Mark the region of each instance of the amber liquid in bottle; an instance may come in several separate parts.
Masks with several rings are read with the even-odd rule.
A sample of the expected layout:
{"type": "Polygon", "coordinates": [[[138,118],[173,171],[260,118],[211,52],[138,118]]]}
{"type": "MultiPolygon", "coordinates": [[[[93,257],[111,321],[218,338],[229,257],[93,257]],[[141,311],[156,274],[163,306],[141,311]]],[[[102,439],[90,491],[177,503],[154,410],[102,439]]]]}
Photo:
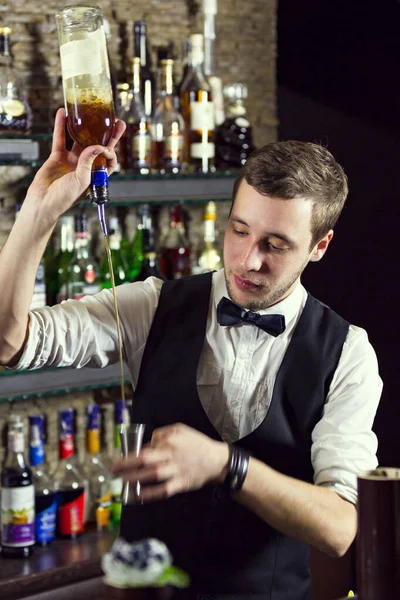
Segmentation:
{"type": "MultiPolygon", "coordinates": [[[[67,101],[67,122],[70,135],[81,147],[85,147],[98,144],[106,146],[111,138],[114,127],[114,111],[111,97],[109,102],[96,99],[94,101],[83,99],[75,103],[67,101]]],[[[95,168],[106,163],[104,157],[98,157],[95,162],[95,168]]]]}

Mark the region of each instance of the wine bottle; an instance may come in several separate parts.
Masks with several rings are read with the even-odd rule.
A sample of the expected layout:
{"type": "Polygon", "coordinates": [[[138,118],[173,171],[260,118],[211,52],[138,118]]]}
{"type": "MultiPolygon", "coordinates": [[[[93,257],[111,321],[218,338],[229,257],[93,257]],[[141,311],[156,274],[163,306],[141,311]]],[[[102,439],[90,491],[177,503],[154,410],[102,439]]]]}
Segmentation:
{"type": "Polygon", "coordinates": [[[56,280],[54,284],[57,291],[56,301],[59,303],[68,298],[68,270],[69,264],[74,255],[74,241],[75,235],[74,220],[74,216],[62,216],[59,221],[61,226],[60,231],[60,249],[55,259],[56,267],[56,280]]]}
{"type": "Polygon", "coordinates": [[[41,415],[33,415],[29,417],[29,458],[32,469],[35,492],[35,532],[36,544],[42,546],[46,546],[54,540],[56,531],[57,497],[55,482],[47,470],[45,463],[44,430],[44,417],[41,415]]]}
{"type": "Polygon", "coordinates": [[[251,123],[247,120],[245,102],[247,95],[247,88],[246,84],[234,83],[224,87],[224,95],[227,100],[227,119],[215,130],[216,154],[216,163],[218,168],[222,169],[237,168],[241,168],[246,162],[254,148],[251,123]]]}
{"type": "Polygon", "coordinates": [[[147,30],[146,22],[142,20],[134,21],[134,56],[140,58],[140,87],[145,113],[147,117],[151,117],[153,110],[155,94],[155,85],[154,76],[151,70],[151,65],[150,54],[148,49],[147,30]]]}
{"type": "Polygon", "coordinates": [[[98,531],[101,531],[109,527],[110,519],[111,491],[111,479],[110,474],[103,464],[100,457],[100,410],[98,404],[88,404],[87,409],[86,446],[87,455],[84,465],[84,470],[89,482],[89,508],[88,513],[90,522],[95,522],[98,531]]]}
{"type": "Polygon", "coordinates": [[[64,409],[59,412],[59,424],[60,428],[59,441],[59,456],[60,460],[56,473],[56,483],[58,490],[58,499],[57,532],[59,536],[74,539],[84,531],[85,497],[85,479],[75,460],[75,448],[73,428],[73,409],[64,409]]]}
{"type": "Polygon", "coordinates": [[[186,76],[181,88],[181,110],[185,125],[184,148],[184,162],[191,164],[195,171],[205,173],[215,170],[214,161],[215,156],[214,135],[214,107],[209,83],[203,71],[203,62],[204,58],[202,34],[192,34],[191,39],[191,62],[186,76]]]}
{"type": "Polygon", "coordinates": [[[22,134],[29,133],[32,125],[32,112],[24,88],[18,80],[12,67],[12,58],[10,52],[10,36],[13,30],[9,27],[0,27],[0,135],[5,135],[11,133],[17,133],[22,134]]]}
{"type": "Polygon", "coordinates": [[[204,30],[204,72],[210,85],[211,89],[214,107],[215,121],[216,125],[220,125],[225,120],[224,109],[224,103],[222,85],[222,81],[219,73],[217,55],[217,47],[215,25],[215,19],[217,12],[217,0],[203,0],[204,30]]]}
{"type": "Polygon", "coordinates": [[[199,271],[202,273],[217,270],[221,268],[221,257],[215,245],[215,224],[217,216],[216,203],[212,201],[209,201],[206,206],[204,218],[204,247],[199,258],[199,271]]]}
{"type": "Polygon", "coordinates": [[[191,274],[190,249],[190,244],[186,234],[183,220],[182,209],[180,205],[176,205],[171,210],[171,218],[170,225],[165,234],[161,239],[160,243],[161,251],[161,270],[164,276],[168,279],[177,279],[191,274]]]}
{"type": "MultiPolygon", "coordinates": [[[[128,282],[128,265],[126,264],[125,257],[121,249],[121,232],[119,223],[117,217],[110,217],[108,230],[109,234],[109,245],[111,250],[113,267],[114,272],[115,284],[118,285],[128,282]]],[[[105,253],[100,269],[100,280],[102,289],[109,289],[112,287],[111,278],[107,256],[105,253]]]]}
{"type": "Polygon", "coordinates": [[[35,543],[35,495],[32,472],[25,459],[24,452],[24,442],[23,423],[20,416],[11,416],[8,423],[7,450],[6,458],[1,473],[1,540],[2,556],[19,558],[26,557],[32,554],[32,550],[35,543]]]}
{"type": "Polygon", "coordinates": [[[143,249],[143,260],[139,274],[136,277],[134,281],[143,281],[152,276],[163,280],[165,279],[160,270],[155,244],[155,233],[148,205],[142,206],[143,214],[142,239],[143,249]]]}
{"type": "Polygon", "coordinates": [[[149,174],[151,166],[151,134],[150,130],[151,126],[150,118],[146,115],[140,91],[141,90],[140,71],[140,59],[135,57],[132,61],[133,81],[132,87],[129,89],[128,96],[124,105],[119,114],[120,118],[126,122],[126,130],[120,142],[120,160],[122,169],[131,171],[142,174],[149,174]]]}
{"type": "Polygon", "coordinates": [[[149,214],[149,205],[142,205],[138,208],[137,215],[137,225],[135,234],[131,245],[129,249],[129,281],[135,281],[141,270],[143,262],[143,230],[149,214]]]}
{"type": "Polygon", "coordinates": [[[151,126],[152,142],[152,168],[161,173],[178,173],[181,169],[182,165],[182,161],[184,121],[180,113],[176,108],[173,80],[173,73],[174,61],[170,59],[165,59],[160,62],[161,69],[160,80],[160,87],[151,126]]]}
{"type": "Polygon", "coordinates": [[[89,247],[88,220],[87,215],[75,215],[75,246],[73,256],[67,268],[68,288],[68,297],[77,300],[81,299],[83,296],[95,294],[100,291],[100,287],[98,277],[98,267],[96,262],[90,254],[89,247]]]}

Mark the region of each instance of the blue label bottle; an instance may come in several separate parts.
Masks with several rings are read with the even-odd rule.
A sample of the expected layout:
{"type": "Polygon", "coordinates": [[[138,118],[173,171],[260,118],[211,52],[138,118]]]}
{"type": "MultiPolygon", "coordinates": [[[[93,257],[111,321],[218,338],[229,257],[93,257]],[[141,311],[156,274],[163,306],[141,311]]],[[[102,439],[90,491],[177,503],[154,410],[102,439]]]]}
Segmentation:
{"type": "Polygon", "coordinates": [[[32,468],[35,490],[35,522],[36,544],[43,546],[47,546],[55,538],[57,506],[55,485],[53,480],[49,474],[45,464],[44,431],[44,417],[41,415],[34,415],[29,417],[30,432],[29,441],[29,457],[32,468]]]}

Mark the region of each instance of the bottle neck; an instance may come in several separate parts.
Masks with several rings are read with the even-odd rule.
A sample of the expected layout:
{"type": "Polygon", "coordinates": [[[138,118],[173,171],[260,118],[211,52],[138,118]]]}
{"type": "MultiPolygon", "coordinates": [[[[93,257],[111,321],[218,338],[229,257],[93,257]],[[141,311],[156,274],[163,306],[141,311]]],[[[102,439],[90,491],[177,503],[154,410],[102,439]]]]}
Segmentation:
{"type": "Polygon", "coordinates": [[[8,34],[0,34],[0,57],[5,58],[11,58],[10,53],[10,43],[8,34]]]}
{"type": "Polygon", "coordinates": [[[140,58],[140,65],[143,67],[147,67],[148,60],[147,59],[147,31],[145,26],[143,24],[135,26],[134,37],[135,52],[135,56],[140,58]]]}
{"type": "Polygon", "coordinates": [[[160,91],[164,96],[173,94],[173,65],[172,60],[170,65],[163,65],[162,67],[160,79],[160,91]]]}
{"type": "Polygon", "coordinates": [[[86,434],[86,447],[88,454],[93,455],[97,455],[100,451],[100,430],[96,428],[91,429],[87,429],[86,434]]]}
{"type": "Polygon", "coordinates": [[[215,27],[215,15],[211,14],[205,13],[204,18],[204,64],[203,68],[205,75],[216,75],[218,71],[215,27]]]}
{"type": "Polygon", "coordinates": [[[235,99],[237,100],[227,105],[227,116],[231,118],[244,117],[246,116],[246,109],[244,105],[244,101],[241,99],[235,99]]]}
{"type": "Polygon", "coordinates": [[[209,243],[214,243],[215,241],[215,220],[213,219],[206,219],[204,222],[204,240],[206,244],[209,243]]]}

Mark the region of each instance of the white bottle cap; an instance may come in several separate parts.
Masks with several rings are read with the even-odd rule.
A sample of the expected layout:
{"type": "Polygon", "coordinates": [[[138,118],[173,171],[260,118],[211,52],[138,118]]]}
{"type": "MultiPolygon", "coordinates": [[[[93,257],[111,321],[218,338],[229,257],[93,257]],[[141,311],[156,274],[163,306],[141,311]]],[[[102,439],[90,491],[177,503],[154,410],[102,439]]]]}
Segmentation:
{"type": "Polygon", "coordinates": [[[217,13],[217,0],[203,0],[203,11],[205,14],[216,15],[217,13]]]}

